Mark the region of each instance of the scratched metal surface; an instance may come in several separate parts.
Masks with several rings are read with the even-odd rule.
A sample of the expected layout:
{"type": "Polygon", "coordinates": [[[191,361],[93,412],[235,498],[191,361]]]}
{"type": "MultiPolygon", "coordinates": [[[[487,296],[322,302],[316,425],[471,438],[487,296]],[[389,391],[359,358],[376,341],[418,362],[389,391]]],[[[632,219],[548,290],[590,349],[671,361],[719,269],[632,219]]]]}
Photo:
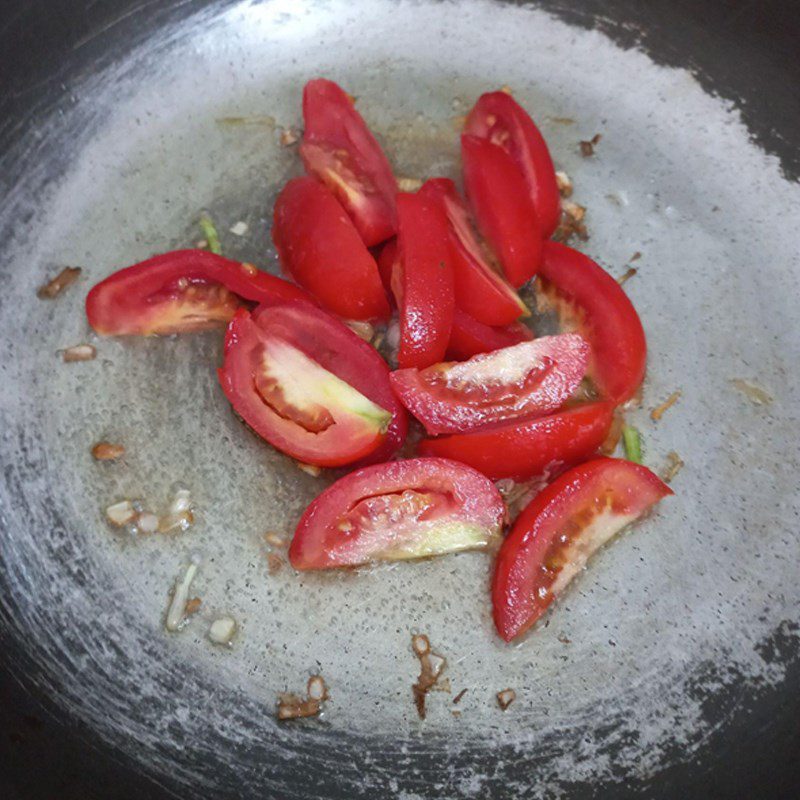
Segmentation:
{"type": "Polygon", "coordinates": [[[125,58],[74,85],[72,103],[49,117],[43,110],[37,136],[10,153],[15,180],[0,214],[6,249],[0,305],[0,429],[2,433],[0,619],[13,638],[25,638],[36,680],[57,702],[177,793],[293,798],[317,796],[485,797],[548,796],[569,787],[651,776],[691,756],[735,711],[739,696],[780,687],[786,678],[798,615],[796,398],[791,371],[798,358],[793,299],[797,297],[798,235],[785,224],[800,211],[800,190],[750,138],[736,108],[708,94],[687,71],[656,66],[642,51],[622,49],[600,32],[573,27],[541,11],[477,2],[464,6],[372,0],[354,7],[337,2],[238,4],[173,23],[125,58]],[[640,250],[639,274],[626,286],[643,317],[651,351],[644,410],[633,417],[645,433],[647,463],[657,469],[672,449],[688,463],[675,482],[677,498],[603,554],[538,631],[514,648],[493,638],[487,604],[488,561],[479,553],[348,574],[300,577],[287,570],[268,576],[261,536],[267,528],[286,532],[322,485],[254,438],[233,418],[215,382],[219,335],[126,342],[93,339],[80,310],[87,288],[111,269],[195,240],[198,211],[208,209],[219,223],[227,254],[276,268],[268,237],[268,209],[281,182],[299,170],[295,152],[278,144],[279,127],[299,124],[301,83],[318,73],[342,81],[388,148],[399,175],[457,174],[456,123],[480,91],[507,83],[541,121],[557,162],[576,182],[575,200],[589,207],[589,253],[616,274],[640,250]],[[106,529],[100,511],[110,500],[133,495],[161,504],[176,479],[193,488],[199,523],[181,538],[128,540],[106,529]],[[423,630],[446,656],[453,689],[469,688],[456,719],[447,693],[432,695],[428,721],[418,722],[409,696],[416,663],[407,647],[411,630],[423,630]],[[333,696],[323,721],[279,727],[271,715],[276,692],[301,687],[316,668],[327,678],[333,696]],[[179,635],[162,631],[166,594],[181,566],[195,553],[204,559],[196,587],[204,611],[179,635]],[[80,283],[51,305],[36,300],[35,287],[65,262],[85,267],[80,283]],[[203,636],[211,616],[232,613],[243,628],[230,653],[213,648],[203,636]],[[122,465],[96,465],[87,450],[99,438],[122,439],[129,449],[122,465]],[[63,365],[55,351],[87,339],[99,346],[95,363],[63,365]],[[737,376],[764,386],[775,402],[756,407],[730,386],[737,376]],[[656,426],[645,412],[678,387],[684,397],[656,426]],[[494,704],[494,692],[515,687],[519,699],[504,715],[494,704]],[[581,159],[576,142],[602,132],[596,158],[581,159]],[[224,117],[260,117],[253,125],[219,123],[224,117]],[[250,225],[244,238],[227,231],[239,219],[250,225]],[[490,28],[491,59],[480,58],[490,28]]]}

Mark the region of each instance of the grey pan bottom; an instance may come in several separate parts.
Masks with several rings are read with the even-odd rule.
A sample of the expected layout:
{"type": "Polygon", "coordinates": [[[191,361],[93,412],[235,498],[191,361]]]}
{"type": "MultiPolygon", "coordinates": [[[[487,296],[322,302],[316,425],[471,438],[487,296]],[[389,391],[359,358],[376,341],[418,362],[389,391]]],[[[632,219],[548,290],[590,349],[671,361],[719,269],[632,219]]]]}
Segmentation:
{"type": "Polygon", "coordinates": [[[798,243],[789,221],[797,217],[800,195],[777,161],[752,142],[738,112],[683,71],[656,66],[646,55],[538,11],[488,4],[369,3],[232,5],[223,15],[202,14],[167,28],[105,71],[75,77],[69,107],[37,119],[36,132],[8,153],[9,175],[25,176],[8,189],[0,222],[8,244],[2,269],[8,288],[0,305],[2,457],[2,621],[11,641],[25,640],[24,666],[39,690],[144,771],[181,794],[259,796],[537,797],[601,783],[618,787],[665,773],[703,753],[703,744],[736,719],[741,699],[773,698],[795,676],[797,451],[793,428],[798,406],[791,377],[799,353],[794,323],[798,243]],[[688,463],[675,482],[676,499],[602,555],[541,628],[515,648],[502,647],[493,637],[485,598],[489,563],[479,554],[334,577],[268,576],[259,538],[265,529],[287,530],[321,484],[263,446],[233,419],[214,382],[220,337],[99,343],[97,362],[63,366],[54,351],[90,337],[80,309],[86,289],[111,269],[194,240],[197,213],[207,207],[219,222],[228,254],[274,268],[267,232],[268,211],[279,184],[297,170],[296,153],[279,147],[276,126],[220,123],[222,117],[273,117],[277,126],[298,124],[300,85],[313,74],[331,75],[348,87],[392,154],[398,175],[456,174],[456,121],[481,91],[508,83],[542,123],[557,162],[576,182],[576,200],[590,208],[588,252],[618,274],[638,250],[640,273],[626,286],[643,317],[651,352],[644,410],[635,418],[647,437],[647,462],[657,468],[671,449],[688,463]],[[175,479],[191,485],[200,506],[199,524],[186,535],[166,541],[126,541],[104,528],[99,509],[120,496],[144,496],[161,503],[175,479]],[[166,592],[180,567],[195,552],[204,558],[197,589],[206,613],[231,612],[243,626],[232,652],[215,651],[205,640],[203,615],[177,636],[160,627],[166,592]],[[415,669],[407,644],[411,630],[423,630],[449,659],[453,689],[470,688],[456,719],[447,694],[433,696],[428,722],[417,722],[409,697],[415,669]],[[279,728],[271,716],[276,692],[299,687],[319,667],[334,695],[323,721],[279,728]],[[65,262],[84,266],[82,281],[51,306],[35,299],[35,286],[65,262]],[[87,450],[99,438],[120,438],[130,446],[125,464],[98,469],[87,450]],[[757,407],[731,388],[732,377],[753,380],[776,399],[757,407]],[[656,426],[645,412],[678,387],[684,397],[656,426]],[[519,699],[504,715],[493,703],[494,691],[515,687],[519,699]],[[581,159],[576,142],[603,133],[595,158],[581,159]],[[250,226],[242,239],[226,231],[239,219],[250,226]]]}

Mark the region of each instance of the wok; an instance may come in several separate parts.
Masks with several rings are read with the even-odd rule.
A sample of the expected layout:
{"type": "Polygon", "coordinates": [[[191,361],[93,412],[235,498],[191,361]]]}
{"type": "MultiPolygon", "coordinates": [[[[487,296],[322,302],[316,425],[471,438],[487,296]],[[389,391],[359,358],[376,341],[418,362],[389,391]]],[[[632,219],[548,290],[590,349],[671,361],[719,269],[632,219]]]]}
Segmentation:
{"type": "Polygon", "coordinates": [[[288,2],[242,3],[36,0],[3,4],[2,40],[0,377],[0,624],[2,628],[2,795],[9,798],[660,797],[795,797],[798,789],[798,404],[796,387],[800,174],[796,3],[672,2],[288,2]],[[279,128],[300,125],[300,86],[312,75],[330,76],[349,88],[403,176],[457,175],[457,122],[481,92],[507,83],[540,122],[558,163],[575,180],[575,199],[587,207],[591,239],[580,246],[618,275],[637,251],[639,273],[626,286],[642,316],[651,349],[644,408],[632,415],[645,434],[645,460],[656,469],[675,450],[687,464],[674,481],[676,497],[604,553],[536,631],[515,647],[502,645],[492,632],[486,593],[489,561],[480,553],[331,576],[268,575],[261,536],[267,528],[288,533],[306,503],[325,485],[261,443],[233,417],[214,381],[222,347],[218,333],[135,341],[101,340],[96,362],[63,365],[56,351],[91,338],[81,307],[88,287],[114,269],[195,240],[201,209],[218,221],[227,255],[277,269],[267,233],[271,204],[282,181],[299,171],[296,151],[279,145],[279,128]],[[176,480],[192,487],[199,521],[184,535],[127,541],[104,526],[101,510],[113,499],[129,495],[163,502],[176,480]],[[411,631],[423,631],[446,657],[452,690],[469,689],[454,715],[451,694],[432,694],[427,721],[417,719],[410,693],[418,666],[408,647],[411,631]],[[185,631],[169,636],[161,625],[168,591],[186,558],[203,558],[196,588],[203,610],[185,631]],[[276,693],[300,688],[319,669],[333,695],[323,719],[282,726],[273,718],[276,693]],[[66,264],[84,268],[79,282],[52,303],[36,299],[36,288],[66,264]],[[204,639],[208,619],[225,611],[242,629],[230,652],[204,639]],[[88,448],[100,438],[124,440],[129,451],[121,465],[93,464],[88,448]],[[678,388],[682,399],[656,425],[646,412],[678,388]],[[759,406],[731,380],[759,385],[773,400],[759,406]],[[508,686],[517,690],[516,703],[502,713],[493,695],[508,686]],[[602,133],[595,157],[582,158],[577,142],[602,133]],[[229,233],[238,220],[248,224],[245,237],[229,233]]]}

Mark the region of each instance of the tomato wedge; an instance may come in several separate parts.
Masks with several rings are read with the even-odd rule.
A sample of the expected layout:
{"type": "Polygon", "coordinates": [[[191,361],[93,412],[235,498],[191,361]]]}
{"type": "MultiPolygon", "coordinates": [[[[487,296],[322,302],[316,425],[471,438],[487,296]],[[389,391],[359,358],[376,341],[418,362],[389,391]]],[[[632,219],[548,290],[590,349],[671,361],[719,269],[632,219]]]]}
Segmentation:
{"type": "Polygon", "coordinates": [[[303,94],[303,112],[305,127],[300,153],[307,171],[321,180],[333,191],[346,210],[366,245],[371,247],[394,235],[397,229],[397,218],[395,200],[397,185],[389,162],[375,138],[354,106],[353,99],[334,82],[322,78],[307,82],[303,94]]]}
{"type": "Polygon", "coordinates": [[[501,263],[506,278],[513,287],[520,287],[535,274],[541,260],[542,232],[524,177],[510,155],[500,146],[474,136],[462,135],[461,146],[465,189],[482,233],[501,263]]]}
{"type": "Polygon", "coordinates": [[[449,341],[454,312],[453,272],[447,221],[438,203],[427,197],[417,194],[400,193],[397,197],[399,228],[396,257],[391,280],[392,287],[399,310],[400,338],[398,361],[401,368],[412,367],[424,368],[443,359],[449,341]]]}
{"type": "Polygon", "coordinates": [[[342,323],[320,309],[300,303],[261,308],[251,314],[241,308],[226,330],[224,365],[218,372],[223,390],[236,411],[254,431],[279,450],[303,462],[324,467],[345,465],[367,458],[388,458],[404,440],[407,423],[405,412],[393,397],[388,378],[388,369],[376,351],[342,323]]]}
{"type": "Polygon", "coordinates": [[[392,277],[397,259],[397,242],[396,238],[392,238],[381,247],[377,257],[377,262],[382,283],[387,294],[390,299],[394,299],[394,295],[391,283],[392,277]]]}
{"type": "Polygon", "coordinates": [[[309,177],[301,177],[288,182],[275,202],[272,236],[283,267],[295,280],[310,291],[327,309],[344,318],[356,320],[388,318],[390,311],[376,263],[335,196],[321,182],[309,177]]]}
{"type": "Polygon", "coordinates": [[[569,470],[544,489],[521,513],[501,548],[496,561],[492,592],[495,625],[502,639],[510,641],[531,627],[566,586],[585,566],[590,556],[617,533],[637,519],[664,497],[673,493],[660,479],[643,466],[618,459],[598,458],[569,470]]]}
{"type": "Polygon", "coordinates": [[[222,326],[228,323],[244,300],[267,305],[295,300],[314,301],[305,291],[279,278],[259,270],[251,264],[243,264],[203,250],[189,249],[161,254],[129,267],[117,271],[93,287],[87,295],[86,312],[90,325],[99,335],[155,335],[197,331],[222,326]]]}
{"type": "Polygon", "coordinates": [[[473,230],[467,207],[451,180],[442,178],[428,180],[420,190],[420,194],[431,197],[440,204],[448,221],[454,270],[455,301],[457,306],[482,323],[489,325],[506,325],[530,313],[514,289],[489,263],[473,230]]]}
{"type": "Polygon", "coordinates": [[[589,345],[578,334],[563,334],[556,336],[546,336],[474,357],[465,362],[445,362],[420,370],[414,368],[395,371],[390,377],[393,388],[405,406],[423,425],[429,435],[474,431],[503,421],[542,415],[559,407],[579,385],[585,373],[589,355],[589,345]]]}
{"type": "Polygon", "coordinates": [[[608,435],[613,419],[614,403],[602,402],[581,405],[543,417],[501,423],[481,431],[423,440],[419,447],[420,455],[454,459],[469,465],[493,480],[508,478],[519,481],[556,474],[562,470],[587,458],[597,451],[608,435]]]}
{"type": "Polygon", "coordinates": [[[298,570],[325,569],[363,564],[376,561],[407,560],[472,549],[483,549],[498,541],[506,511],[500,494],[492,483],[471,468],[445,459],[411,459],[362,468],[342,478],[326,490],[311,503],[298,524],[289,551],[290,562],[298,570]]]}
{"type": "Polygon", "coordinates": [[[545,243],[540,274],[545,295],[554,298],[561,317],[577,315],[577,328],[593,346],[589,372],[599,391],[605,398],[621,403],[631,398],[637,391],[644,377],[646,361],[646,344],[645,335],[637,312],[618,282],[587,256],[563,244],[550,241],[545,243]]]}
{"type": "Polygon", "coordinates": [[[548,239],[557,227],[560,216],[560,198],[553,162],[545,140],[528,113],[507,92],[497,91],[482,95],[468,116],[464,129],[465,133],[487,140],[503,148],[513,159],[524,176],[533,205],[539,220],[543,237],[548,239]]]}
{"type": "Polygon", "coordinates": [[[446,353],[447,358],[455,360],[465,360],[477,354],[489,352],[532,339],[534,334],[523,322],[515,322],[505,326],[488,326],[478,321],[462,310],[455,308],[452,327],[446,353]]]}

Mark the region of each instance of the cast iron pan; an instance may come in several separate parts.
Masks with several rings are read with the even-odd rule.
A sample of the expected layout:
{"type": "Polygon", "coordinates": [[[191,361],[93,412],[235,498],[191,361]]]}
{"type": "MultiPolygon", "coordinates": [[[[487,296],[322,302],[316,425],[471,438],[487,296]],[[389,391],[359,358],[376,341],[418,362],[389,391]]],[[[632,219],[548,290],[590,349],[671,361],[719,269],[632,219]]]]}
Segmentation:
{"type": "Polygon", "coordinates": [[[2,41],[0,376],[0,613],[3,673],[0,794],[9,798],[249,797],[794,797],[798,789],[797,391],[798,188],[797,3],[596,2],[511,4],[488,2],[52,2],[3,3],[2,41]],[[96,362],[64,365],[55,351],[91,338],[81,308],[88,286],[115,268],[196,240],[196,217],[205,208],[218,220],[227,253],[275,269],[266,220],[278,185],[299,170],[295,151],[279,147],[278,128],[300,123],[300,87],[321,73],[349,88],[403,175],[457,174],[456,121],[480,92],[508,83],[540,121],[559,165],[574,178],[576,200],[589,208],[588,252],[616,275],[640,251],[639,274],[626,285],[643,318],[651,349],[644,407],[633,419],[644,430],[647,462],[657,470],[672,449],[687,463],[674,482],[676,497],[600,556],[539,629],[516,647],[502,646],[493,635],[486,602],[487,558],[473,554],[350,574],[298,577],[290,569],[268,576],[260,537],[267,528],[288,532],[305,504],[324,486],[263,445],[233,417],[214,380],[221,347],[218,334],[145,341],[99,341],[96,362]],[[128,541],[104,527],[101,510],[112,499],[132,495],[162,503],[175,480],[190,485],[198,502],[198,524],[183,536],[128,541]],[[469,690],[454,717],[451,694],[434,694],[426,722],[416,719],[409,689],[416,673],[408,636],[422,630],[448,658],[451,688],[469,690]],[[277,691],[299,689],[320,669],[333,695],[324,719],[279,727],[272,714],[277,691]],[[193,553],[203,558],[196,589],[204,609],[186,630],[167,636],[161,624],[168,588],[193,553]],[[204,635],[209,618],[223,610],[241,621],[241,633],[230,653],[212,647],[204,635]],[[67,263],[84,267],[79,283],[49,305],[36,298],[36,287],[67,263]],[[87,452],[94,440],[112,437],[129,445],[124,464],[96,465],[87,452]],[[739,377],[765,389],[773,402],[757,406],[730,382],[739,377]],[[646,411],[679,387],[682,400],[656,425],[646,411]],[[503,714],[493,696],[508,685],[519,699],[503,714]],[[582,159],[577,144],[601,132],[595,157],[582,159]],[[239,238],[228,229],[242,219],[250,232],[239,238]]]}

